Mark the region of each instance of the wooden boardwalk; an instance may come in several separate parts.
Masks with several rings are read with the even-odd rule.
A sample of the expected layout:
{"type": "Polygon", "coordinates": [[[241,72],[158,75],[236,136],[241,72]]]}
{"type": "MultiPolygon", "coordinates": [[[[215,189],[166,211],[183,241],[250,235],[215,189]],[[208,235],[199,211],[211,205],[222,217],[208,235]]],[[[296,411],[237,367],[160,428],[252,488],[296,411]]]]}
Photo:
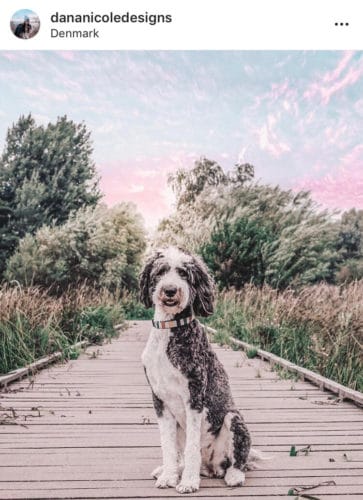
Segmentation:
{"type": "MultiPolygon", "coordinates": [[[[0,428],[0,499],[4,499],[169,498],[179,496],[174,489],[158,490],[148,473],[160,463],[159,436],[150,394],[140,361],[140,356],[150,327],[148,322],[136,322],[112,344],[89,348],[78,360],[56,365],[39,373],[31,384],[26,379],[9,387],[10,392],[0,394],[0,428]]],[[[231,497],[262,500],[286,497],[290,489],[334,481],[305,492],[319,499],[336,500],[357,500],[363,498],[363,411],[351,403],[334,401],[330,395],[305,382],[282,381],[263,361],[246,359],[243,353],[216,347],[220,359],[228,370],[235,399],[249,426],[255,447],[273,456],[271,460],[262,463],[259,470],[248,472],[246,484],[243,488],[227,488],[221,480],[202,479],[201,490],[191,496],[205,499],[231,497]],[[293,457],[289,454],[292,444],[298,449],[311,446],[310,452],[293,457]]]]}

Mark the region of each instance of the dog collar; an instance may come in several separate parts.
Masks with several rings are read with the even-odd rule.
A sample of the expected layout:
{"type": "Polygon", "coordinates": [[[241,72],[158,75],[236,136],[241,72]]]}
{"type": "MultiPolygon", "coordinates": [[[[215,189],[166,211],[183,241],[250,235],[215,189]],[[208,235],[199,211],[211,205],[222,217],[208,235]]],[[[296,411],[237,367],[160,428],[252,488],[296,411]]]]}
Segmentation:
{"type": "Polygon", "coordinates": [[[152,320],[152,324],[154,328],[159,329],[167,329],[174,328],[182,326],[184,326],[191,323],[195,318],[194,316],[178,319],[165,321],[160,321],[152,320]]]}

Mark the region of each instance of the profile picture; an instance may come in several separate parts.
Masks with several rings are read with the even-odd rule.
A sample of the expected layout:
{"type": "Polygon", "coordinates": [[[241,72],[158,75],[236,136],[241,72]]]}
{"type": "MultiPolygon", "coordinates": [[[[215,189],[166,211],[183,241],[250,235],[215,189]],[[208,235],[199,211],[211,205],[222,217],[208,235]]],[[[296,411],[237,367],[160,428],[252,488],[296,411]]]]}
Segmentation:
{"type": "Polygon", "coordinates": [[[28,9],[22,9],[14,13],[12,17],[10,22],[10,26],[11,30],[16,37],[23,39],[29,39],[34,37],[38,32],[40,28],[40,21],[38,15],[34,12],[28,9]]]}

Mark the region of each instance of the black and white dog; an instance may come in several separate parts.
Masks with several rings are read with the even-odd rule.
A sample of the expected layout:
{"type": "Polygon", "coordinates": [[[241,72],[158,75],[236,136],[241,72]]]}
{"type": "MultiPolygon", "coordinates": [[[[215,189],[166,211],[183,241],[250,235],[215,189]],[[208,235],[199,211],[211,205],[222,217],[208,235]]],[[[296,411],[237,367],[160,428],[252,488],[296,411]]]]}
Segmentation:
{"type": "Polygon", "coordinates": [[[223,478],[228,486],[238,486],[244,483],[247,461],[252,459],[250,435],[240,414],[233,401],[226,372],[210,346],[204,329],[194,316],[209,316],[213,313],[214,284],[204,263],[199,258],[177,248],[171,247],[156,252],[147,262],[141,274],[140,281],[141,299],[145,306],[155,308],[153,327],[141,358],[151,389],[160,430],[163,464],[151,474],[157,478],[156,486],[160,488],[175,487],[180,494],[197,491],[200,483],[200,475],[223,478]]]}

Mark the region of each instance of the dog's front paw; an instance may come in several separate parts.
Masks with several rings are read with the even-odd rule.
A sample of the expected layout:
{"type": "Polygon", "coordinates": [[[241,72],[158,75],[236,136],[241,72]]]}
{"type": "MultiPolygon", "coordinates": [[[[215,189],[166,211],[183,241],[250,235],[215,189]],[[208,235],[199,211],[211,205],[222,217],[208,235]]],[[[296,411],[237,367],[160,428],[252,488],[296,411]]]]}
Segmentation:
{"type": "Polygon", "coordinates": [[[182,479],[180,483],[177,485],[176,490],[179,493],[183,493],[181,494],[187,493],[191,493],[197,491],[199,488],[200,483],[200,479],[199,477],[193,480],[184,480],[182,479]]]}
{"type": "Polygon", "coordinates": [[[156,479],[162,474],[163,470],[163,466],[162,465],[157,467],[151,472],[150,476],[156,479]]]}
{"type": "Polygon", "coordinates": [[[162,472],[160,476],[158,478],[155,484],[156,487],[161,488],[176,487],[177,484],[179,479],[179,475],[176,473],[167,473],[162,472]]]}

